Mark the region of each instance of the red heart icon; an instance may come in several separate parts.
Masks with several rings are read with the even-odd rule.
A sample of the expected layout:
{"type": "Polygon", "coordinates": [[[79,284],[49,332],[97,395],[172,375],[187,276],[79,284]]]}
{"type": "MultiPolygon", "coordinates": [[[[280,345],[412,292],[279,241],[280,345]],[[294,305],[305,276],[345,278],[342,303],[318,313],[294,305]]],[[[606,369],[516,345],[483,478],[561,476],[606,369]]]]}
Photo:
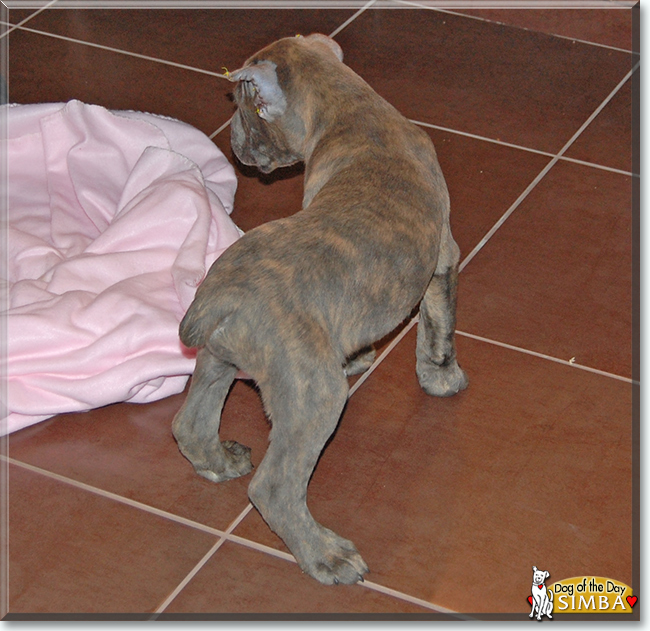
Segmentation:
{"type": "Polygon", "coordinates": [[[538,589],[541,589],[539,590],[543,589],[544,585],[542,584],[540,585],[538,585],[538,589]]]}
{"type": "Polygon", "coordinates": [[[533,601],[533,600],[532,596],[528,596],[528,599],[527,599],[530,605],[532,605],[533,601]]]}
{"type": "Polygon", "coordinates": [[[626,599],[631,608],[633,608],[636,603],[638,599],[636,596],[627,596],[626,599]]]}

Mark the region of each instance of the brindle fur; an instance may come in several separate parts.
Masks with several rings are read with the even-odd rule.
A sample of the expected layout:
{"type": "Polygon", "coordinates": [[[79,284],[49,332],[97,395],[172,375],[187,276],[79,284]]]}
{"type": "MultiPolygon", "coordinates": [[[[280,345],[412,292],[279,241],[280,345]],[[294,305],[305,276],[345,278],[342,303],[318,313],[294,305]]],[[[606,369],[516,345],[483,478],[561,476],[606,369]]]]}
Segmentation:
{"type": "Polygon", "coordinates": [[[273,531],[283,539],[304,571],[323,583],[355,583],[369,570],[353,544],[316,522],[306,506],[307,485],[318,457],[338,423],[349,393],[346,375],[365,370],[373,360],[372,343],[394,330],[421,303],[417,342],[417,374],[424,391],[435,396],[449,396],[466,387],[468,379],[457,364],[454,343],[455,303],[459,250],[450,233],[448,191],[429,137],[396,111],[341,61],[339,45],[322,35],[279,40],[250,58],[242,69],[232,74],[238,108],[232,122],[232,149],[241,161],[265,172],[300,161],[305,162],[303,211],[255,228],[230,247],[211,267],[179,329],[184,345],[201,347],[187,400],[173,421],[173,432],[181,450],[200,475],[217,482],[247,474],[252,468],[249,449],[231,441],[219,442],[220,411],[239,367],[257,382],[271,424],[270,445],[249,486],[249,497],[273,531]]]}

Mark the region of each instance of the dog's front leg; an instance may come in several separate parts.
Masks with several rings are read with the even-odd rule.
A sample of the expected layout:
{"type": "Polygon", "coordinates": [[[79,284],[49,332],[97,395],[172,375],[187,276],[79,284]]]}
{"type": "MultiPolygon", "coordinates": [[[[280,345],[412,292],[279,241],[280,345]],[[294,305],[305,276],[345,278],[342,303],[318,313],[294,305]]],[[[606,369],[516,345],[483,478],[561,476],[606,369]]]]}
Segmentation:
{"type": "Polygon", "coordinates": [[[319,524],[310,513],[306,501],[308,482],[325,443],[335,429],[347,399],[348,387],[340,361],[335,357],[316,353],[312,350],[299,350],[300,356],[284,351],[278,353],[269,380],[259,384],[265,406],[273,425],[268,449],[249,487],[249,497],[272,530],[284,540],[303,571],[325,584],[347,583],[351,584],[361,580],[368,568],[352,543],[319,524]]]}
{"type": "Polygon", "coordinates": [[[219,429],[222,409],[228,392],[237,372],[236,367],[215,357],[206,347],[198,351],[196,367],[192,379],[189,392],[183,406],[174,419],[172,426],[172,430],[181,452],[193,465],[198,474],[210,480],[218,482],[244,475],[251,471],[250,449],[233,441],[219,441],[219,429]]]}

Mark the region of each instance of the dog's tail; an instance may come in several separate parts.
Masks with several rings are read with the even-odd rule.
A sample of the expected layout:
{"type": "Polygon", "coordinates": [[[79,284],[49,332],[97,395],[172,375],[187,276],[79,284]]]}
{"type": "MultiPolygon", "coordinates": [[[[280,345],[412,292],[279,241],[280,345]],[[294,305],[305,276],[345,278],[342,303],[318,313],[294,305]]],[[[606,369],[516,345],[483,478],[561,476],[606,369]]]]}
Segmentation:
{"type": "Polygon", "coordinates": [[[179,335],[182,342],[188,348],[200,347],[206,345],[211,336],[218,330],[222,329],[236,310],[236,297],[230,292],[221,290],[209,285],[209,277],[198,290],[194,300],[188,309],[179,326],[179,335]]]}
{"type": "Polygon", "coordinates": [[[197,310],[194,303],[189,308],[179,326],[179,333],[181,341],[186,347],[190,348],[202,346],[206,343],[209,333],[209,324],[206,317],[201,317],[197,314],[197,310]]]}

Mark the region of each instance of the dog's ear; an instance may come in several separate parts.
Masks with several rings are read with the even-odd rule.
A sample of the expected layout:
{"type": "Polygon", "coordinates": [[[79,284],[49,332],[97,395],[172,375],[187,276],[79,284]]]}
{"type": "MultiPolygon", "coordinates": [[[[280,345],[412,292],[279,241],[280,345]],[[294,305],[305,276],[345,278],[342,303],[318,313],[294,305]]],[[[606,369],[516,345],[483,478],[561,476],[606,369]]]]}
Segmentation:
{"type": "Polygon", "coordinates": [[[550,577],[550,574],[547,570],[545,573],[545,577],[548,578],[550,577]]]}
{"type": "Polygon", "coordinates": [[[329,47],[330,49],[342,63],[343,59],[343,52],[341,48],[337,42],[333,39],[325,35],[319,33],[310,34],[306,39],[317,41],[322,43],[329,47]]]}
{"type": "Polygon", "coordinates": [[[534,567],[532,568],[535,573],[537,571],[537,567],[536,566],[532,566],[534,567]]]}
{"type": "Polygon", "coordinates": [[[246,66],[229,74],[228,79],[233,82],[240,81],[249,82],[253,88],[254,96],[254,102],[258,110],[259,116],[265,120],[270,122],[285,112],[287,105],[286,99],[278,81],[276,64],[271,61],[266,60],[246,66]]]}

